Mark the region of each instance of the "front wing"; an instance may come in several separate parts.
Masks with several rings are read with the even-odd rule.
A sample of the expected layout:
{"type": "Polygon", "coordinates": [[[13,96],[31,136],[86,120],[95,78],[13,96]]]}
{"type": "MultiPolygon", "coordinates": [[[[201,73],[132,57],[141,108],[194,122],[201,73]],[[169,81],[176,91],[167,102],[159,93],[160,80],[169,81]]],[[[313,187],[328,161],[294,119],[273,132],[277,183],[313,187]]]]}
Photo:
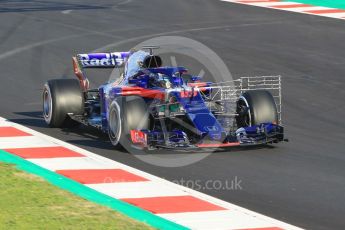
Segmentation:
{"type": "Polygon", "coordinates": [[[196,143],[191,143],[186,133],[180,130],[176,130],[169,132],[142,130],[131,130],[130,134],[132,143],[136,145],[150,149],[163,148],[185,149],[204,148],[224,148],[240,146],[250,146],[270,144],[288,140],[284,138],[284,129],[282,126],[270,123],[262,123],[262,124],[249,127],[245,127],[237,129],[236,132],[230,133],[226,136],[222,142],[211,141],[201,137],[196,143]]]}

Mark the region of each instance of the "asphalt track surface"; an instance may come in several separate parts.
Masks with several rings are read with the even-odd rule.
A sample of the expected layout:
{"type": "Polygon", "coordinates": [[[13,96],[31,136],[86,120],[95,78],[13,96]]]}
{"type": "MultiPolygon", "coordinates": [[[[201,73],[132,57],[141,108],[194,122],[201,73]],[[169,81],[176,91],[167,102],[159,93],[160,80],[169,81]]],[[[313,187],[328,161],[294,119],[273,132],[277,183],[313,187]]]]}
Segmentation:
{"type": "MultiPolygon", "coordinates": [[[[29,1],[0,1],[0,67],[1,71],[0,94],[0,115],[44,133],[169,180],[218,180],[225,181],[237,177],[242,180],[241,189],[235,191],[211,189],[201,191],[219,198],[304,228],[313,229],[342,229],[345,225],[345,153],[344,149],[345,85],[345,25],[344,21],[209,0],[146,0],[102,1],[29,1]],[[188,37],[201,42],[216,52],[228,66],[234,76],[263,75],[279,74],[283,76],[283,119],[290,142],[280,144],[273,148],[238,150],[215,153],[192,165],[176,168],[159,167],[144,163],[127,153],[114,150],[105,136],[91,129],[70,130],[52,129],[47,128],[41,118],[41,94],[42,86],[46,80],[54,78],[72,77],[71,54],[87,52],[115,43],[111,51],[125,51],[143,40],[159,35],[175,35],[188,37]]],[[[92,82],[99,85],[108,79],[95,76],[92,82]]]]}

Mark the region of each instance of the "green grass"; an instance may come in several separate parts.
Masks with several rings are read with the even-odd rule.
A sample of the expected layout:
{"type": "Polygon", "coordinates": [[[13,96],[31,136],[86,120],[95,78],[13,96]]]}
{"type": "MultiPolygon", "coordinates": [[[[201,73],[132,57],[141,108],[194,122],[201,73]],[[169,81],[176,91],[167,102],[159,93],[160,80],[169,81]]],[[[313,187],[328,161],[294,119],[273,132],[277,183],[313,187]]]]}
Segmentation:
{"type": "Polygon", "coordinates": [[[16,169],[14,165],[0,163],[0,229],[96,229],[152,229],[143,223],[133,220],[109,208],[88,201],[58,188],[39,177],[16,169]]]}

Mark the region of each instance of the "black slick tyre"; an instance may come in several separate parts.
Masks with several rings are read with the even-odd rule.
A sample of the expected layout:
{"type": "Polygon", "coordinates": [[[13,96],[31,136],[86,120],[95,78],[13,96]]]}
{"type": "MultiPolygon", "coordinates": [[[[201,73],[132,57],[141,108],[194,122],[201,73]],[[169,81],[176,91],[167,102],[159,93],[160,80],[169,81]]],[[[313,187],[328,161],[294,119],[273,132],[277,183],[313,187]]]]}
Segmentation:
{"type": "Polygon", "coordinates": [[[117,98],[112,102],[109,108],[108,119],[108,132],[109,138],[112,144],[116,147],[124,147],[127,151],[131,151],[135,147],[132,142],[130,134],[131,130],[139,130],[148,129],[149,125],[149,117],[146,103],[141,97],[135,96],[126,96],[117,98]]]}
{"type": "Polygon", "coordinates": [[[78,123],[74,121],[67,114],[82,115],[84,112],[84,96],[82,91],[80,87],[79,81],[75,79],[56,79],[54,80],[50,80],[45,83],[43,91],[43,116],[46,123],[51,127],[56,127],[60,128],[65,127],[72,127],[78,123]]]}
{"type": "Polygon", "coordinates": [[[238,115],[236,119],[238,127],[246,127],[256,125],[263,123],[272,123],[277,124],[278,120],[278,116],[277,107],[274,99],[272,95],[269,91],[265,90],[251,90],[243,93],[237,102],[237,106],[236,111],[238,115]]]}

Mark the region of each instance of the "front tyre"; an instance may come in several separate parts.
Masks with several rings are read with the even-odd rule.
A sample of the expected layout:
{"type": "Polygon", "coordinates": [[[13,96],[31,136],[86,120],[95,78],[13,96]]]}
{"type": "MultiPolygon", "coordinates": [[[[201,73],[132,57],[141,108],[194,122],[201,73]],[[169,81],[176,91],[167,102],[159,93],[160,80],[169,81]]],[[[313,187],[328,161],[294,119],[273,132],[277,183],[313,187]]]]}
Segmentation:
{"type": "Polygon", "coordinates": [[[122,121],[120,116],[121,112],[121,109],[119,104],[116,100],[112,102],[112,103],[109,110],[108,125],[108,132],[109,138],[111,142],[115,147],[119,147],[120,145],[120,141],[122,134],[122,121]]]}
{"type": "Polygon", "coordinates": [[[84,96],[82,91],[80,87],[79,81],[75,79],[56,79],[54,80],[50,80],[45,83],[43,91],[43,116],[46,123],[51,127],[70,127],[75,126],[76,122],[75,122],[67,115],[70,113],[77,115],[82,115],[84,112],[84,96]]]}
{"type": "Polygon", "coordinates": [[[109,108],[108,117],[108,130],[109,138],[112,144],[116,147],[123,146],[126,150],[131,152],[134,148],[138,148],[132,144],[131,140],[130,131],[133,130],[143,130],[149,128],[149,118],[148,109],[145,101],[141,97],[135,96],[118,97],[112,102],[109,108]]]}
{"type": "Polygon", "coordinates": [[[263,123],[271,123],[278,124],[278,116],[277,107],[274,99],[272,95],[269,91],[265,90],[251,90],[243,93],[237,102],[236,112],[238,115],[236,119],[238,127],[246,127],[256,125],[263,123]]]}

